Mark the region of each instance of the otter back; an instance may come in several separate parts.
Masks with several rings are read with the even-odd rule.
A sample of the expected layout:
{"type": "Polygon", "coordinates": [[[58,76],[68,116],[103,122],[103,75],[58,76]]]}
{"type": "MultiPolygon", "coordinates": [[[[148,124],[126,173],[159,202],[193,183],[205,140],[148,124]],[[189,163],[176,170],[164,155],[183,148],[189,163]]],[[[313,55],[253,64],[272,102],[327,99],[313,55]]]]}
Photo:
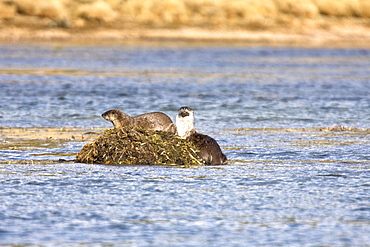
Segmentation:
{"type": "Polygon", "coordinates": [[[132,117],[121,111],[122,110],[115,109],[104,112],[101,116],[108,121],[112,122],[115,128],[120,128],[124,127],[133,128],[138,128],[146,130],[157,130],[164,131],[172,133],[176,133],[176,125],[172,121],[170,117],[165,114],[161,112],[155,112],[147,113],[132,117]]]}
{"type": "Polygon", "coordinates": [[[224,164],[227,160],[216,140],[209,136],[195,132],[188,137],[187,140],[193,143],[199,151],[198,155],[207,163],[205,164],[215,165],[219,165],[224,164]]]}

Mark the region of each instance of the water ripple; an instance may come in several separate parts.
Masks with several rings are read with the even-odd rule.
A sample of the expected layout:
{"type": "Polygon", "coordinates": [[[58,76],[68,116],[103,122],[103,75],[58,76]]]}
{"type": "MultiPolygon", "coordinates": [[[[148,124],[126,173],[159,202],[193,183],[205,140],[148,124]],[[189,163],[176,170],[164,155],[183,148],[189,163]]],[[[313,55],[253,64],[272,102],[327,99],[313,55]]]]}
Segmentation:
{"type": "Polygon", "coordinates": [[[366,246],[370,241],[368,232],[370,219],[369,201],[370,185],[369,121],[370,101],[368,92],[370,53],[367,49],[341,49],[265,47],[213,47],[98,46],[94,47],[66,46],[56,49],[51,45],[0,45],[0,195],[0,245],[61,245],[160,246],[366,246]],[[73,163],[74,157],[84,144],[96,138],[111,125],[99,115],[108,109],[119,108],[131,115],[152,111],[164,111],[174,119],[178,108],[186,105],[195,109],[197,131],[210,135],[217,140],[230,160],[229,165],[185,168],[158,166],[110,166],[73,163]],[[331,126],[345,126],[336,129],[331,126]]]}

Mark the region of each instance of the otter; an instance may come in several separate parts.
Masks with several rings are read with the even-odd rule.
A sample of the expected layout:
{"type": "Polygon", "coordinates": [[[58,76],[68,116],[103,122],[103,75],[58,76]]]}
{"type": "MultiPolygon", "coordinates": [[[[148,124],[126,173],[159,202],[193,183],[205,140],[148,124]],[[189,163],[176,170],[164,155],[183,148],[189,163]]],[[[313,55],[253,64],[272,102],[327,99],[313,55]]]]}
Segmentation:
{"type": "Polygon", "coordinates": [[[194,144],[199,151],[199,155],[207,164],[214,165],[219,165],[223,164],[227,162],[227,157],[223,153],[221,149],[216,140],[211,137],[207,135],[201,134],[195,131],[194,124],[194,112],[191,108],[187,107],[181,107],[178,112],[176,119],[177,133],[181,138],[186,139],[194,144]]]}
{"type": "Polygon", "coordinates": [[[176,134],[176,125],[172,121],[170,117],[165,114],[161,112],[153,112],[147,113],[132,117],[117,109],[112,109],[114,110],[109,110],[103,113],[102,117],[108,121],[112,122],[115,128],[128,127],[132,128],[136,127],[141,129],[150,130],[157,130],[164,131],[176,134]]]}

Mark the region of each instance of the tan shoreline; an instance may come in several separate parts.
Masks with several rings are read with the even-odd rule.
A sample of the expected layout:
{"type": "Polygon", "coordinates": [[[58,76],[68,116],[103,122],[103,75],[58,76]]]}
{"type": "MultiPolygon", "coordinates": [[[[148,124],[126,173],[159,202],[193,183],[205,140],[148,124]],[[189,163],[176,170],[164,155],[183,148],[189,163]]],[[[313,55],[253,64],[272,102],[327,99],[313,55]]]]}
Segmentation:
{"type": "Polygon", "coordinates": [[[61,141],[59,140],[68,141],[90,141],[96,138],[104,132],[108,128],[96,127],[0,127],[0,147],[7,145],[8,142],[22,140],[33,140],[56,141],[61,141]]]}
{"type": "Polygon", "coordinates": [[[212,0],[208,1],[200,0],[142,0],[81,0],[77,1],[65,0],[0,0],[0,43],[12,43],[52,42],[102,44],[113,43],[120,44],[127,43],[136,44],[146,42],[186,42],[188,46],[192,43],[239,45],[297,46],[314,47],[370,47],[370,0],[266,0],[262,1],[248,0],[212,0]]]}
{"type": "Polygon", "coordinates": [[[337,26],[332,27],[330,31],[316,28],[301,30],[299,31],[282,29],[266,30],[231,30],[195,28],[161,29],[152,29],[146,28],[136,29],[132,28],[128,29],[99,28],[93,29],[64,29],[60,28],[40,29],[34,29],[22,27],[5,27],[1,28],[0,37],[0,42],[10,44],[25,43],[56,42],[76,44],[137,44],[151,42],[185,42],[189,44],[194,43],[241,45],[295,46],[314,47],[357,47],[370,48],[370,27],[362,25],[337,26]]]}

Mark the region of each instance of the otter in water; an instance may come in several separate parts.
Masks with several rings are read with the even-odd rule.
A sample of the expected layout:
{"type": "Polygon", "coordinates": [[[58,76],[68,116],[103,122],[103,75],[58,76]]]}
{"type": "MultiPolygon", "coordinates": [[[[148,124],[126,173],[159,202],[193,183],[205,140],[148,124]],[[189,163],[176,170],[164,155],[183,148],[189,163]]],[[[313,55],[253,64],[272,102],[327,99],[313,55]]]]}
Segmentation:
{"type": "Polygon", "coordinates": [[[101,116],[108,121],[112,122],[115,128],[128,127],[132,127],[130,128],[136,127],[141,129],[150,130],[159,130],[173,133],[176,134],[176,125],[172,121],[170,117],[165,114],[161,112],[155,112],[147,113],[132,117],[117,109],[113,109],[105,112],[101,116]]]}
{"type": "Polygon", "coordinates": [[[194,126],[194,112],[191,108],[187,107],[181,107],[178,112],[176,119],[177,133],[181,138],[186,139],[192,142],[196,147],[199,151],[199,156],[208,164],[213,165],[217,165],[224,164],[227,160],[226,156],[222,152],[221,148],[215,140],[209,136],[201,134],[196,132],[194,126]]]}

